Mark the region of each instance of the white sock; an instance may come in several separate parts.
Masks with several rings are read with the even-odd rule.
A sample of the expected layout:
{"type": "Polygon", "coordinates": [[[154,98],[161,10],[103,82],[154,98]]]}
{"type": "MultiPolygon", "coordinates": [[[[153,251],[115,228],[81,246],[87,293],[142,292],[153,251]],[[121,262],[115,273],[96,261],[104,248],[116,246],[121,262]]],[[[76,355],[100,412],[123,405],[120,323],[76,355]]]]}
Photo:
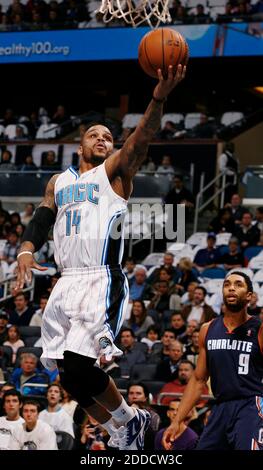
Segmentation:
{"type": "Polygon", "coordinates": [[[115,421],[120,425],[124,425],[134,417],[135,413],[135,409],[128,405],[124,399],[122,397],[122,401],[120,406],[115,410],[110,412],[115,421]]]}
{"type": "Polygon", "coordinates": [[[109,420],[101,425],[108,433],[111,436],[115,433],[118,427],[112,418],[109,419],[109,420]]]}

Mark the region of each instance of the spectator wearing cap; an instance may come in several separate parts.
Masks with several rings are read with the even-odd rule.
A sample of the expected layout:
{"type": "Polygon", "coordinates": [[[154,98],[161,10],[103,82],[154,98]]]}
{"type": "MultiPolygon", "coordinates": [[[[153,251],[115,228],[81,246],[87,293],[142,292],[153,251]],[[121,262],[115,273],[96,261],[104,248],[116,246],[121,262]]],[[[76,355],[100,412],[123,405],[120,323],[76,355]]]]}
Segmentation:
{"type": "Polygon", "coordinates": [[[204,269],[209,268],[214,268],[218,264],[220,257],[219,249],[215,248],[216,240],[216,235],[214,232],[210,232],[207,236],[207,247],[203,249],[198,250],[195,256],[194,261],[194,267],[196,267],[201,273],[204,269]]]}
{"type": "Polygon", "coordinates": [[[137,265],[135,269],[134,270],[134,278],[131,284],[130,289],[130,301],[139,300],[148,300],[150,299],[152,295],[152,291],[151,287],[147,284],[146,279],[147,269],[142,265],[137,265]]]}
{"type": "Polygon", "coordinates": [[[6,340],[7,342],[8,336],[8,330],[7,326],[9,322],[9,318],[7,313],[3,310],[0,310],[0,345],[1,347],[6,340]]]}

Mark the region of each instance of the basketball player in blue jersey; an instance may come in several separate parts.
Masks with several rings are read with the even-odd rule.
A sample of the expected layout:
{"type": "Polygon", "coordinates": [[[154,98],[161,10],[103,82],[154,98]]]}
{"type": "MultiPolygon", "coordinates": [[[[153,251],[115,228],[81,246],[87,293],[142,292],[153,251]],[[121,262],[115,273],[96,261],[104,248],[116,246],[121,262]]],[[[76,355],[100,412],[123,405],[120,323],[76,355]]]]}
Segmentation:
{"type": "Polygon", "coordinates": [[[258,317],[247,315],[247,306],[250,301],[253,290],[252,282],[248,276],[242,272],[235,271],[226,276],[223,286],[224,315],[217,318],[203,325],[200,334],[200,351],[194,375],[190,380],[182,399],[175,422],[167,429],[163,437],[163,444],[166,449],[170,449],[180,425],[201,395],[204,386],[210,375],[212,391],[216,401],[206,427],[197,446],[197,450],[263,450],[263,327],[258,317]]]}
{"type": "Polygon", "coordinates": [[[122,353],[114,344],[114,339],[120,330],[128,300],[128,284],[120,266],[123,248],[121,237],[113,237],[127,209],[127,202],[132,190],[132,180],[147,155],[148,146],[160,126],[164,102],[171,91],[185,76],[186,68],[179,65],[175,77],[170,66],[167,80],[163,78],[161,70],[158,71],[159,81],[153,92],[153,98],[136,130],[128,138],[121,150],[113,152],[113,139],[110,130],[102,125],[94,125],[85,132],[78,151],[80,159],[79,171],[70,168],[63,173],[52,177],[47,186],[44,199],[26,230],[18,257],[17,289],[22,289],[26,279],[31,279],[31,269],[45,269],[35,262],[33,255],[46,241],[50,228],[54,224],[55,259],[62,275],[52,292],[43,317],[42,336],[43,353],[42,361],[48,368],[56,364],[65,370],[61,376],[63,386],[89,414],[99,421],[111,436],[110,444],[121,449],[143,449],[145,431],[151,418],[147,411],[135,409],[127,405],[111,378],[94,363],[102,356],[107,360],[122,353]]]}

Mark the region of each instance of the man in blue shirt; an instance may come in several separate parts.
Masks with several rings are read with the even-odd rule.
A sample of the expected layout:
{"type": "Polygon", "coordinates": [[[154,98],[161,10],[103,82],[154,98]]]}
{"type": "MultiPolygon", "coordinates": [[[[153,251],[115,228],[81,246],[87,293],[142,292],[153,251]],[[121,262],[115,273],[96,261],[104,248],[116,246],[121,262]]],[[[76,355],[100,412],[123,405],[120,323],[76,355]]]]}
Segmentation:
{"type": "Polygon", "coordinates": [[[215,248],[216,241],[216,237],[215,233],[211,232],[209,232],[207,238],[207,248],[201,249],[196,253],[194,260],[194,267],[195,267],[201,272],[205,269],[210,268],[212,268],[217,267],[216,266],[219,261],[220,256],[219,252],[217,248],[215,248]]]}

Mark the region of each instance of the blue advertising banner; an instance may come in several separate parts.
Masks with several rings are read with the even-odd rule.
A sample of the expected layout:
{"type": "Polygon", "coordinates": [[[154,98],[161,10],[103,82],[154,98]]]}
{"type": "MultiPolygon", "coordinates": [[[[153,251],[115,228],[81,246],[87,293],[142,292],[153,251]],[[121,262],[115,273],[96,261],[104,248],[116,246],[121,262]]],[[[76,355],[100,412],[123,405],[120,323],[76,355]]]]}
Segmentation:
{"type": "MultiPolygon", "coordinates": [[[[0,33],[0,63],[60,62],[59,61],[125,60],[138,59],[138,46],[143,35],[148,32],[150,28],[102,28],[100,29],[90,29],[55,31],[23,32],[12,32],[0,33]]],[[[227,25],[187,25],[174,27],[186,38],[189,45],[191,57],[234,56],[258,56],[263,54],[262,25],[250,23],[236,24],[231,23],[227,25]]]]}

